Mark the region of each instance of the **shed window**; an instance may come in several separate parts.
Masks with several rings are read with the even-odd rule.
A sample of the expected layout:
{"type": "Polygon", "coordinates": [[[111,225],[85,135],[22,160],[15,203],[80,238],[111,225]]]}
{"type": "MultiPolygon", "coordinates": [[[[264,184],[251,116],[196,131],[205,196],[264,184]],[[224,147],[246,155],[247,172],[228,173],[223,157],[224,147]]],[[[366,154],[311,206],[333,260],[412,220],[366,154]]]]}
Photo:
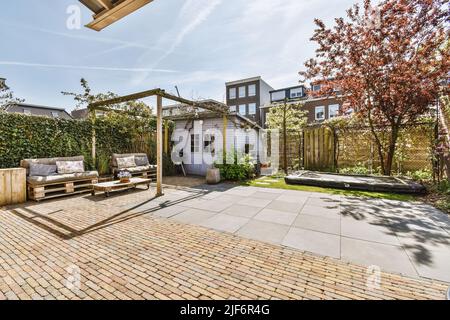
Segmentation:
{"type": "Polygon", "coordinates": [[[191,153],[196,153],[200,152],[200,135],[198,134],[192,134],[191,137],[191,153]]]}

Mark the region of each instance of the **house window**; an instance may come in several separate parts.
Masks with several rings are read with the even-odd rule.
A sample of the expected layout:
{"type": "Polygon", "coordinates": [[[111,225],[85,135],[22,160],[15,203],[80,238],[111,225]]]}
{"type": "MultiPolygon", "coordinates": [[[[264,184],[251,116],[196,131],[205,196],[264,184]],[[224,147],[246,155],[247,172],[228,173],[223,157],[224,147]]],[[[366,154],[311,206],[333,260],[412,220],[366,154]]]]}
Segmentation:
{"type": "Polygon", "coordinates": [[[192,134],[191,137],[191,153],[196,153],[200,152],[200,135],[198,134],[192,134]]]}
{"type": "Polygon", "coordinates": [[[245,86],[241,86],[240,88],[239,86],[239,98],[242,98],[246,97],[246,88],[245,86]]]}
{"type": "Polygon", "coordinates": [[[271,100],[274,101],[280,101],[285,99],[286,98],[286,94],[285,90],[280,90],[282,91],[276,91],[271,93],[271,100]]]}
{"type": "Polygon", "coordinates": [[[321,85],[320,84],[316,84],[312,86],[312,90],[315,91],[320,91],[321,89],[321,85]]]}
{"type": "Polygon", "coordinates": [[[244,103],[243,105],[239,105],[239,114],[244,115],[246,115],[246,106],[244,103]]]}
{"type": "Polygon", "coordinates": [[[234,105],[229,107],[230,112],[236,112],[236,106],[234,105]]]}
{"type": "Polygon", "coordinates": [[[57,112],[51,112],[52,117],[55,118],[59,118],[59,113],[57,112]]]}
{"type": "Polygon", "coordinates": [[[323,106],[317,106],[319,107],[315,107],[315,120],[324,120],[325,118],[325,107],[323,106]]]}
{"type": "Polygon", "coordinates": [[[256,96],[256,86],[254,83],[253,85],[249,85],[248,88],[248,95],[251,96],[256,96]]]}
{"type": "Polygon", "coordinates": [[[235,99],[236,97],[236,88],[229,88],[229,99],[235,99]]]}
{"type": "Polygon", "coordinates": [[[31,115],[31,111],[28,109],[23,109],[23,113],[27,115],[31,115]]]}
{"type": "Polygon", "coordinates": [[[256,113],[256,103],[252,103],[247,106],[249,107],[248,114],[251,115],[255,115],[256,113]]]}
{"type": "Polygon", "coordinates": [[[334,105],[329,105],[328,109],[329,111],[329,118],[333,118],[338,116],[339,112],[339,105],[337,104],[332,104],[334,105]]]}
{"type": "Polygon", "coordinates": [[[303,93],[303,89],[301,87],[299,88],[294,88],[290,90],[290,97],[291,99],[295,98],[299,98],[302,97],[303,93]]]}

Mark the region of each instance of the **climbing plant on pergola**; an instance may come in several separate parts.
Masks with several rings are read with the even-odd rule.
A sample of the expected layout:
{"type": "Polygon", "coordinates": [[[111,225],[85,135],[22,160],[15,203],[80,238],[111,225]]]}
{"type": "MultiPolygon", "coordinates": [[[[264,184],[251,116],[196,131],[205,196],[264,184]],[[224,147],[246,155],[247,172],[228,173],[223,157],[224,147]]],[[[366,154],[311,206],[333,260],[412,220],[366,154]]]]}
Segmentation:
{"type": "MultiPolygon", "coordinates": [[[[123,110],[119,110],[109,107],[112,105],[133,101],[148,97],[157,96],[157,102],[156,114],[157,122],[157,153],[156,157],[157,161],[157,170],[156,181],[157,187],[156,196],[158,197],[163,195],[162,184],[162,158],[163,152],[162,148],[163,144],[162,137],[163,128],[162,105],[163,98],[181,103],[186,106],[190,106],[216,112],[222,114],[224,123],[223,128],[223,151],[226,152],[226,134],[228,109],[225,105],[212,101],[204,101],[196,102],[166,93],[164,90],[158,88],[150,90],[114,98],[107,100],[91,103],[88,107],[92,121],[95,122],[96,115],[96,111],[124,112],[123,110]]],[[[95,128],[93,125],[92,140],[92,155],[94,162],[96,158],[96,135],[95,128]]]]}

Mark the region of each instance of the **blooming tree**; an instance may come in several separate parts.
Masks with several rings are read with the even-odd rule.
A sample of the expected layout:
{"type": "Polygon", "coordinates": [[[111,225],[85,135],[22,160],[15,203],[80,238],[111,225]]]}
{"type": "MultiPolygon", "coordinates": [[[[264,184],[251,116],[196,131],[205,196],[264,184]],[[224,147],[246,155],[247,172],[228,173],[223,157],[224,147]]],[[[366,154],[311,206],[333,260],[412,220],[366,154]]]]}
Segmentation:
{"type": "Polygon", "coordinates": [[[450,59],[448,46],[444,45],[448,34],[449,12],[448,8],[449,0],[383,0],[374,7],[370,0],[365,0],[363,6],[355,5],[347,11],[347,19],[341,18],[335,19],[335,26],[328,29],[321,20],[315,19],[317,27],[311,40],[317,43],[316,57],[305,63],[306,69],[299,74],[308,79],[322,80],[322,87],[318,94],[325,95],[336,95],[336,86],[344,100],[344,109],[354,109],[356,116],[367,122],[375,141],[383,173],[390,176],[399,132],[402,125],[414,124],[418,118],[427,112],[440,93],[439,83],[449,72],[450,59]],[[385,134],[388,138],[382,139],[385,134]]]}

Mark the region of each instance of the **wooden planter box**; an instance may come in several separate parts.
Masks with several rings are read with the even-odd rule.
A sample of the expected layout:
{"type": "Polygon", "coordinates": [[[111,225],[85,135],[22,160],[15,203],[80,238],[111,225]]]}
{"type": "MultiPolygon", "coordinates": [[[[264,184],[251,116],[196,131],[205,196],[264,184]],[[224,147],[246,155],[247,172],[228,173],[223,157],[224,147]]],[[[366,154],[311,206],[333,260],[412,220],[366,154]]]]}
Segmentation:
{"type": "Polygon", "coordinates": [[[22,168],[13,168],[11,169],[0,169],[0,206],[15,204],[26,202],[26,169],[22,168]]]}

